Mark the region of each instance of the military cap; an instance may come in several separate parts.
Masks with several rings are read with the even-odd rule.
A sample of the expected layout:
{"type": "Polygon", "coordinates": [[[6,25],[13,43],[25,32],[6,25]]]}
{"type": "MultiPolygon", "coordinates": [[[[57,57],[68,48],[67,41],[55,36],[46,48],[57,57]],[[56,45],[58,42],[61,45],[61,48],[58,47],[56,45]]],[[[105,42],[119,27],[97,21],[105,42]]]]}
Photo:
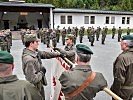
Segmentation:
{"type": "Polygon", "coordinates": [[[14,61],[13,57],[9,52],[5,51],[0,51],[0,63],[13,64],[14,61]]]}
{"type": "Polygon", "coordinates": [[[133,40],[133,35],[124,35],[124,37],[123,35],[121,39],[124,40],[133,40]]]}
{"type": "Polygon", "coordinates": [[[26,34],[24,37],[24,42],[30,42],[35,41],[39,41],[36,36],[35,34],[26,34]]]}
{"type": "Polygon", "coordinates": [[[68,34],[65,38],[66,40],[69,39],[73,40],[74,39],[74,35],[72,34],[68,34]]]}
{"type": "Polygon", "coordinates": [[[78,53],[89,54],[93,54],[92,50],[86,45],[82,44],[77,44],[76,47],[78,53]]]}

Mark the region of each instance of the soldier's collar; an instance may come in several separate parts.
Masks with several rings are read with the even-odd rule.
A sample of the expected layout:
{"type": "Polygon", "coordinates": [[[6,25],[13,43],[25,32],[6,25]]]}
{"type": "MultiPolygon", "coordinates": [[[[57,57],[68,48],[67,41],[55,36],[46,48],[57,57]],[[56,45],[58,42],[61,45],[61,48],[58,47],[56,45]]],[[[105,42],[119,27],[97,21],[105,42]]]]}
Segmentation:
{"type": "Polygon", "coordinates": [[[92,70],[90,65],[74,65],[77,66],[73,69],[78,70],[89,70],[87,71],[91,70],[90,71],[92,70]]]}

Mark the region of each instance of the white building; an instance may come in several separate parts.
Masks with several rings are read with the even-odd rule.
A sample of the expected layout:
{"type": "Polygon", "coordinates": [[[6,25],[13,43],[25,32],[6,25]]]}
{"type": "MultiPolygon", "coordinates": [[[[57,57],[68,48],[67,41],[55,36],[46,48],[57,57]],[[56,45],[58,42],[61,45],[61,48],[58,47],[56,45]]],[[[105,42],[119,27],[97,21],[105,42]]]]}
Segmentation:
{"type": "Polygon", "coordinates": [[[114,25],[117,29],[119,27],[123,28],[127,28],[128,27],[133,28],[133,12],[116,11],[99,10],[95,10],[79,9],[64,9],[56,8],[53,10],[54,16],[54,25],[55,29],[59,24],[60,28],[66,27],[66,28],[70,26],[71,27],[75,27],[77,26],[78,28],[82,26],[84,26],[86,28],[94,26],[93,27],[95,28],[99,26],[102,28],[103,27],[107,26],[108,28],[112,28],[114,25]]]}

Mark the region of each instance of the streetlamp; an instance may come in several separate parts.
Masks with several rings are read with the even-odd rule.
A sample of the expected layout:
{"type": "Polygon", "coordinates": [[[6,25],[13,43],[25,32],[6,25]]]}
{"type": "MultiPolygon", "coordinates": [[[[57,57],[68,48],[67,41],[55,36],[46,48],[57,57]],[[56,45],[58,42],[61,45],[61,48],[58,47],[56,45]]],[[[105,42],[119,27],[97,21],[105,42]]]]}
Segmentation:
{"type": "Polygon", "coordinates": [[[84,6],[84,10],[86,6],[86,5],[85,3],[84,6]]]}

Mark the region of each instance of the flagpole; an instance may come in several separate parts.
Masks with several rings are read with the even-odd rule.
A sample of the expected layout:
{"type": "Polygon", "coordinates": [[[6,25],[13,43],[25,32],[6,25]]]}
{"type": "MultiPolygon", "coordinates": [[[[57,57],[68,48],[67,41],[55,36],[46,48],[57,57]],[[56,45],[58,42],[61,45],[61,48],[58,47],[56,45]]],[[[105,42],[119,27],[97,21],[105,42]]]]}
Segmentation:
{"type": "MultiPolygon", "coordinates": [[[[108,94],[114,98],[116,100],[124,100],[118,96],[109,89],[108,89],[106,86],[103,90],[108,94]]],[[[73,66],[75,65],[70,61],[70,60],[65,57],[64,56],[64,60],[73,66]]],[[[50,46],[53,50],[54,47],[51,45],[50,46]]],[[[60,53],[57,49],[56,52],[60,53]]]]}

